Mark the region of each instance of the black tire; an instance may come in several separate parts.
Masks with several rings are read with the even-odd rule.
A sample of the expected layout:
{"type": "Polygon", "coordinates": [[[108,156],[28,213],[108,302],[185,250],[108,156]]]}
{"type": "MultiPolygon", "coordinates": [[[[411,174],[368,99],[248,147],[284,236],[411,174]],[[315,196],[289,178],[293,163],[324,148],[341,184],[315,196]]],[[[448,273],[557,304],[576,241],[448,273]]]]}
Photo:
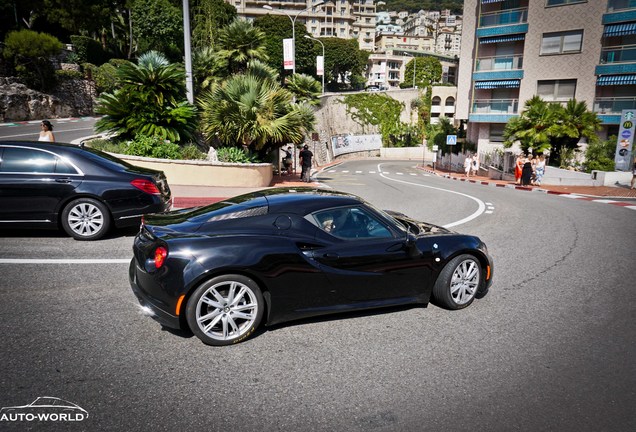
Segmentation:
{"type": "Polygon", "coordinates": [[[468,307],[473,301],[476,295],[481,289],[484,282],[482,268],[479,261],[475,256],[468,254],[463,254],[452,259],[442,270],[434,286],[432,294],[433,302],[441,307],[452,310],[458,310],[468,307]]]}
{"type": "Polygon", "coordinates": [[[261,291],[256,283],[248,277],[230,274],[215,277],[207,281],[197,288],[188,301],[186,307],[186,319],[191,330],[201,341],[208,345],[221,346],[233,344],[241,342],[248,338],[259,326],[264,313],[265,303],[261,291]]]}
{"type": "Polygon", "coordinates": [[[63,209],[61,221],[62,226],[66,233],[77,240],[96,240],[102,238],[109,231],[111,224],[111,219],[110,214],[106,206],[99,201],[91,198],[79,198],[72,201],[63,209]]]}

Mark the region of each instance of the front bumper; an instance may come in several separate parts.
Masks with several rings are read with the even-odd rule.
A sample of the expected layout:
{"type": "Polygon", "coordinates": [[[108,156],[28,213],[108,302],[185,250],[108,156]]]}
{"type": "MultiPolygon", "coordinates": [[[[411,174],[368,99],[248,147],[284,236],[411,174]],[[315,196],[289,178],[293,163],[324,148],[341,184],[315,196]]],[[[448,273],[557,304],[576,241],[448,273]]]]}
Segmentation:
{"type": "Polygon", "coordinates": [[[133,292],[144,309],[145,313],[164,326],[175,329],[181,329],[181,325],[179,317],[168,312],[142,290],[139,284],[138,272],[143,272],[143,270],[139,268],[135,257],[131,261],[129,268],[129,281],[133,292]]]}

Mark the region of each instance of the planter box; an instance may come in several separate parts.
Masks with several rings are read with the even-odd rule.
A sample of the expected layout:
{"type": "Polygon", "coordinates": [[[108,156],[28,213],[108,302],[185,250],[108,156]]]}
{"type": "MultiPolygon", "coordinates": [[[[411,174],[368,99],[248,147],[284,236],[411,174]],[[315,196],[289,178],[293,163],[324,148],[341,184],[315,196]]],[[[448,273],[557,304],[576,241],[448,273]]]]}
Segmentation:
{"type": "Polygon", "coordinates": [[[193,161],[161,159],[115,154],[115,156],[128,162],[133,165],[159,170],[164,172],[170,185],[189,185],[235,187],[268,187],[273,179],[273,165],[269,163],[259,163],[247,164],[201,161],[193,161]]]}

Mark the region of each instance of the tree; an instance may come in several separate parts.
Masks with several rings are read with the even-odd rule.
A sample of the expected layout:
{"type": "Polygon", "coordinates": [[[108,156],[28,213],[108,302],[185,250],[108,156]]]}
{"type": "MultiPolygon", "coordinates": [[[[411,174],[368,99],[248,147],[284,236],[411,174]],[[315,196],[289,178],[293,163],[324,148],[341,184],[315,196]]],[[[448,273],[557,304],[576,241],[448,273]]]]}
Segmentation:
{"type": "Polygon", "coordinates": [[[612,136],[604,141],[597,140],[589,144],[586,150],[584,168],[586,172],[591,172],[592,170],[607,171],[615,171],[615,155],[617,138],[616,136],[612,136]]]}
{"type": "Polygon", "coordinates": [[[237,11],[235,7],[223,0],[194,0],[190,2],[192,35],[192,46],[194,50],[212,48],[216,46],[220,30],[234,21],[237,17],[237,11]]]}
{"type": "Polygon", "coordinates": [[[590,142],[594,142],[598,139],[595,132],[601,129],[601,123],[596,114],[588,110],[585,102],[578,102],[574,99],[568,101],[565,107],[557,103],[548,103],[537,95],[525,102],[524,110],[521,115],[510,120],[504,130],[504,146],[509,148],[518,140],[522,151],[527,152],[531,149],[536,153],[550,152],[550,163],[557,166],[561,165],[561,155],[567,151],[568,155],[578,149],[580,138],[586,138],[590,142]]]}
{"type": "Polygon", "coordinates": [[[458,146],[448,146],[446,143],[446,139],[447,135],[457,135],[457,130],[452,123],[447,117],[441,116],[437,124],[431,124],[428,129],[428,143],[430,148],[432,149],[432,145],[437,145],[442,152],[442,154],[447,154],[451,152],[455,153],[459,152],[458,146]]]}
{"type": "Polygon", "coordinates": [[[225,146],[241,146],[250,150],[263,152],[290,142],[301,143],[304,139],[304,135],[313,129],[315,118],[312,110],[308,105],[293,103],[293,94],[279,85],[275,73],[267,74],[267,69],[257,62],[251,62],[245,73],[233,75],[222,83],[216,84],[198,99],[202,112],[202,130],[209,142],[216,138],[225,146]]]}
{"type": "Polygon", "coordinates": [[[138,52],[144,52],[151,50],[162,52],[170,59],[174,61],[180,61],[183,56],[183,17],[181,8],[173,6],[169,0],[133,0],[132,9],[133,34],[138,43],[138,52]]]}
{"type": "Polygon", "coordinates": [[[179,64],[171,64],[162,54],[151,51],[141,56],[138,65],[130,62],[119,67],[117,77],[122,86],[113,93],[103,93],[98,100],[97,113],[105,116],[95,123],[96,131],[114,133],[124,138],[133,138],[138,135],[155,136],[175,142],[181,142],[191,138],[196,128],[196,108],[186,102],[185,78],[184,72],[179,64]]]}
{"type": "MultiPolygon", "coordinates": [[[[278,71],[280,77],[290,73],[292,71],[283,69],[283,39],[288,38],[292,38],[292,24],[290,20],[287,16],[275,15],[268,14],[257,18],[254,22],[254,26],[260,29],[266,34],[265,41],[266,52],[269,58],[267,63],[278,71]]],[[[304,37],[307,33],[305,27],[296,22],[296,73],[315,74],[315,58],[316,52],[314,46],[314,42],[304,37]]]]}
{"type": "Polygon", "coordinates": [[[409,88],[413,87],[413,69],[415,66],[415,85],[419,88],[427,87],[434,83],[440,82],[442,75],[442,66],[439,60],[433,57],[428,56],[426,57],[415,57],[406,65],[405,69],[404,82],[399,86],[403,88],[409,88]]]}
{"type": "Polygon", "coordinates": [[[238,19],[220,31],[218,41],[219,54],[221,58],[227,61],[229,74],[234,74],[244,71],[249,61],[254,60],[266,61],[268,58],[264,44],[265,38],[264,32],[253,26],[250,22],[240,19],[238,19]]]}
{"type": "Polygon", "coordinates": [[[317,80],[310,76],[302,74],[293,74],[290,78],[287,84],[287,89],[294,94],[298,103],[306,103],[313,106],[320,105],[319,97],[321,94],[321,85],[317,80]]]}
{"type": "Polygon", "coordinates": [[[550,127],[554,126],[557,118],[555,106],[546,102],[537,95],[525,102],[524,111],[517,117],[512,118],[505,127],[504,132],[504,147],[508,148],[518,141],[522,150],[527,153],[530,148],[536,153],[543,153],[551,148],[551,140],[552,135],[550,127]]]}
{"type": "Polygon", "coordinates": [[[14,31],[7,34],[4,45],[3,56],[12,62],[15,69],[19,76],[24,80],[27,85],[39,90],[47,90],[51,88],[55,85],[55,77],[52,65],[50,61],[50,57],[59,53],[63,45],[58,39],[50,35],[29,30],[24,29],[19,31],[14,31]]]}
{"type": "Polygon", "coordinates": [[[570,99],[564,107],[560,105],[555,106],[557,121],[550,131],[552,136],[551,162],[560,165],[562,161],[561,155],[565,152],[578,149],[581,138],[585,138],[589,144],[594,144],[599,140],[596,132],[600,130],[602,122],[594,112],[588,110],[586,102],[579,102],[575,99],[570,99]]]}
{"type": "Polygon", "coordinates": [[[350,77],[356,75],[360,76],[364,74],[370,53],[359,49],[358,43],[356,39],[345,39],[330,37],[332,38],[320,38],[325,46],[325,71],[332,87],[343,87],[350,77]]]}

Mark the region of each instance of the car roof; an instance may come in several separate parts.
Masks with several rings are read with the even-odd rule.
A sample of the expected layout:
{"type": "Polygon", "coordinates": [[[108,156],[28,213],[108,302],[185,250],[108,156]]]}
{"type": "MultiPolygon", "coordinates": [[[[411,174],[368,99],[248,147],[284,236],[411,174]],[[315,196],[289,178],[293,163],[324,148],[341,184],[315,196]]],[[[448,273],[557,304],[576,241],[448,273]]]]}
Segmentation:
{"type": "Polygon", "coordinates": [[[314,188],[276,188],[258,192],[262,196],[266,198],[269,206],[269,213],[274,213],[283,212],[304,215],[322,209],[341,206],[359,205],[364,201],[357,196],[341,192],[314,188]]]}

